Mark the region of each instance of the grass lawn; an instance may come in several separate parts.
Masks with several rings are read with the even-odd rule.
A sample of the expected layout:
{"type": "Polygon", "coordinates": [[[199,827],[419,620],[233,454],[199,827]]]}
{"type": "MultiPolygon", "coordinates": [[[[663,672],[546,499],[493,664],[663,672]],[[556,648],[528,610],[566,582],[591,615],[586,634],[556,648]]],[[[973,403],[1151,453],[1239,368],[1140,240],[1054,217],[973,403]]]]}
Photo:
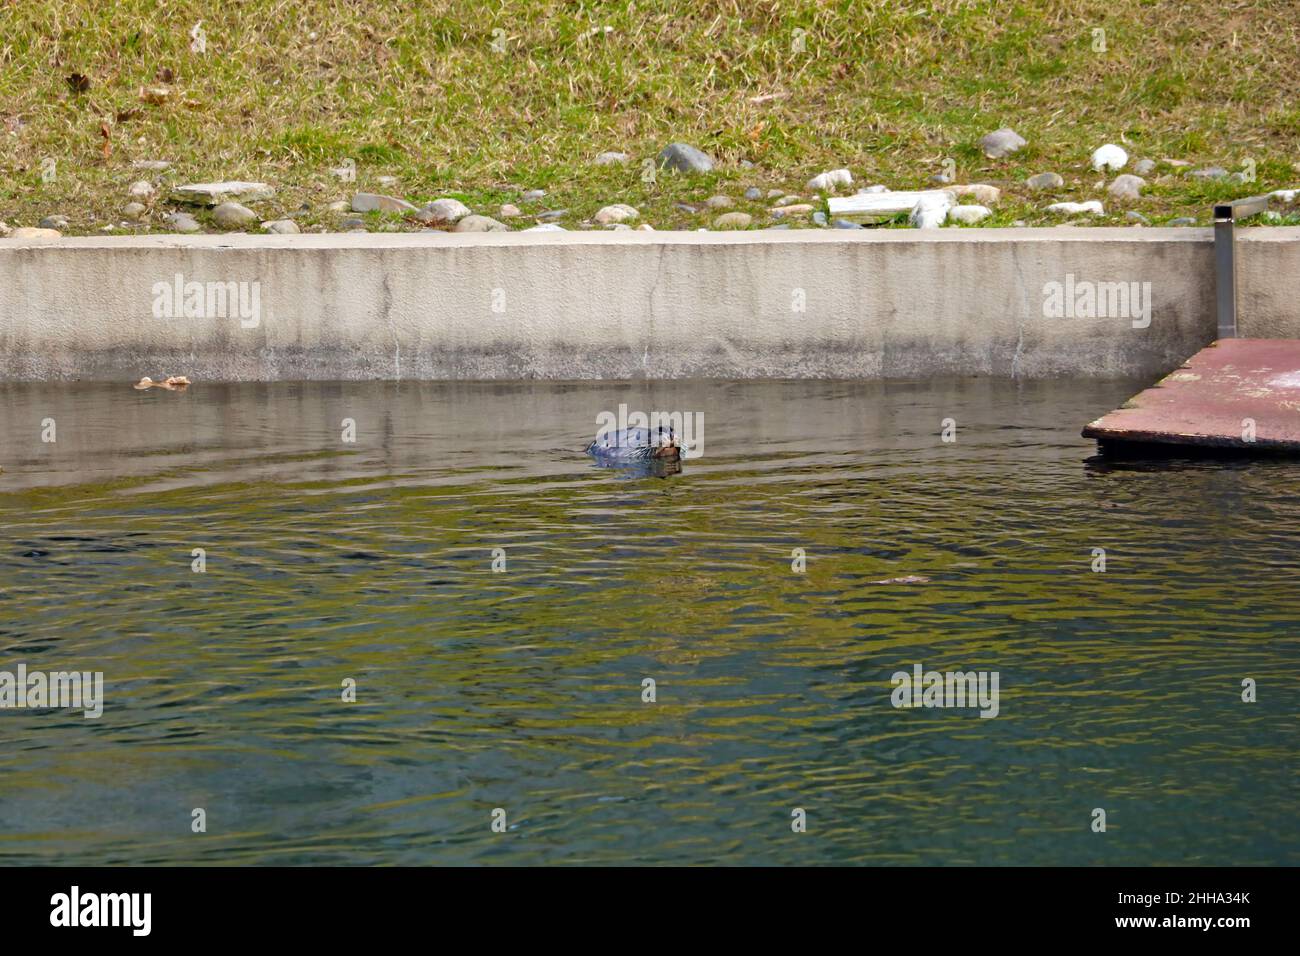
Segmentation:
{"type": "MultiPolygon", "coordinates": [[[[1061,222],[1044,209],[1051,201],[1101,199],[1107,212],[1088,224],[1123,224],[1130,208],[1157,224],[1185,216],[1206,224],[1212,202],[1300,184],[1300,16],[1279,0],[1114,1],[846,0],[666,0],[359,3],[346,0],[228,0],[219,4],[144,0],[17,0],[0,13],[0,219],[15,227],[62,213],[72,234],[90,234],[120,222],[131,183],[149,178],[163,190],[135,231],[166,231],[167,186],[220,179],[259,180],[277,187],[276,198],[251,205],[267,220],[293,215],[303,229],[339,229],[344,215],[326,207],[358,190],[385,192],[417,202],[452,195],[486,216],[508,201],[530,212],[565,207],[561,224],[573,229],[607,203],[628,202],[657,228],[701,228],[718,213],[677,208],[726,192],[763,227],[771,201],[743,202],[746,186],[803,193],[811,175],[847,166],[859,185],[922,188],[948,164],[959,182],[990,182],[1004,190],[985,226],[1061,222]],[[1171,159],[1253,175],[1249,182],[1204,181],[1162,161],[1137,201],[1125,205],[1109,197],[1088,156],[1107,141],[1123,145],[1134,161],[1171,159]],[[712,174],[643,176],[643,162],[673,140],[696,144],[719,162],[712,174]],[[1029,145],[1005,160],[986,160],[977,146],[983,133],[1012,126],[1029,145]],[[1065,177],[1060,189],[1035,194],[1023,181],[1046,170],[1065,177]],[[628,165],[594,166],[593,157],[604,150],[630,153],[628,165]],[[357,163],[356,183],[343,183],[329,172],[348,158],[357,163]],[[166,173],[134,170],[135,160],[168,160],[166,173]],[[541,203],[520,203],[522,190],[547,189],[541,203]]],[[[371,228],[419,228],[389,215],[370,214],[371,228]]]]}

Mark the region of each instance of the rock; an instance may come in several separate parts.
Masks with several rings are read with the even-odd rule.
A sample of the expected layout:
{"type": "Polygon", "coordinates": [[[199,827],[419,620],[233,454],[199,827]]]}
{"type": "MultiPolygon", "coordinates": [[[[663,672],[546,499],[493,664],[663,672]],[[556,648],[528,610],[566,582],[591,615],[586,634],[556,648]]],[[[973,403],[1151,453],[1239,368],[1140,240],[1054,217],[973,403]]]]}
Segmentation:
{"type": "Polygon", "coordinates": [[[387,195],[362,192],[355,194],[351,202],[352,211],[359,212],[416,213],[420,211],[414,204],[400,198],[387,195]]]}
{"type": "Polygon", "coordinates": [[[1090,200],[1082,203],[1074,202],[1062,202],[1049,205],[1046,210],[1048,212],[1068,214],[1089,213],[1096,215],[1104,215],[1104,209],[1100,201],[1090,200]]]}
{"type": "Polygon", "coordinates": [[[351,203],[346,200],[337,200],[328,204],[327,209],[332,212],[339,213],[351,211],[351,203]]]}
{"type": "Polygon", "coordinates": [[[1064,179],[1058,174],[1054,172],[1044,172],[1035,175],[1026,180],[1026,185],[1030,188],[1036,190],[1057,189],[1064,186],[1064,179]]]}
{"type": "Polygon", "coordinates": [[[1149,220],[1141,213],[1135,210],[1130,210],[1125,213],[1125,218],[1130,221],[1145,225],[1149,224],[1149,220]]]}
{"type": "Polygon", "coordinates": [[[790,224],[786,223],[781,223],[767,226],[766,228],[770,230],[786,230],[791,229],[790,224]]]}
{"type": "Polygon", "coordinates": [[[1093,152],[1091,159],[1092,168],[1096,171],[1118,171],[1125,166],[1128,160],[1128,155],[1125,150],[1115,144],[1105,144],[1093,152]]]}
{"type": "Polygon", "coordinates": [[[1223,179],[1228,177],[1228,171],[1221,167],[1210,167],[1188,172],[1187,175],[1197,178],[1214,180],[1223,179]]]}
{"type": "Polygon", "coordinates": [[[1183,168],[1191,165],[1192,164],[1188,161],[1176,159],[1164,158],[1162,160],[1165,164],[1175,168],[1183,168]]]}
{"type": "Polygon", "coordinates": [[[776,202],[775,206],[785,206],[802,202],[804,197],[793,194],[785,194],[776,202]]]}
{"type": "Polygon", "coordinates": [[[522,231],[567,231],[560,225],[553,223],[542,223],[528,228],[522,231]]]}
{"type": "Polygon", "coordinates": [[[263,222],[262,226],[265,231],[275,234],[296,234],[300,233],[299,227],[293,220],[287,219],[263,222]]]}
{"type": "Polygon", "coordinates": [[[1165,225],[1172,226],[1196,226],[1196,219],[1189,217],[1179,217],[1170,221],[1165,225]]]}
{"type": "Polygon", "coordinates": [[[882,184],[874,184],[872,185],[858,190],[858,194],[873,194],[890,191],[888,187],[882,184]]]}
{"type": "Polygon", "coordinates": [[[837,169],[822,173],[812,178],[807,185],[807,189],[813,192],[824,193],[833,192],[838,186],[851,187],[853,182],[851,172],[847,169],[837,169]]]}
{"type": "Polygon", "coordinates": [[[62,231],[66,229],[68,225],[68,220],[66,216],[56,214],[45,217],[38,222],[38,227],[42,229],[62,231]]]}
{"type": "Polygon", "coordinates": [[[171,164],[169,161],[151,160],[137,160],[132,162],[131,166],[135,169],[151,171],[162,171],[170,168],[171,164]]]}
{"type": "Polygon", "coordinates": [[[340,224],[340,228],[346,230],[355,230],[359,229],[364,230],[367,222],[363,219],[355,217],[349,217],[342,220],[340,224]]]}
{"type": "Polygon", "coordinates": [[[611,231],[631,231],[633,228],[625,223],[608,223],[604,228],[611,231]]]}
{"type": "Polygon", "coordinates": [[[778,198],[785,195],[785,191],[780,189],[771,189],[767,191],[766,195],[768,199],[778,198]]]}
{"type": "Polygon", "coordinates": [[[865,227],[860,224],[841,219],[836,219],[833,223],[833,228],[840,229],[862,229],[865,227]]]}
{"type": "Polygon", "coordinates": [[[809,203],[774,207],[771,211],[771,215],[777,218],[787,218],[807,215],[813,211],[814,207],[809,203]]]}
{"type": "Polygon", "coordinates": [[[639,212],[634,207],[619,203],[602,207],[593,217],[595,222],[603,225],[608,224],[625,222],[626,220],[639,218],[639,212]]]}
{"type": "Polygon", "coordinates": [[[142,204],[138,202],[132,202],[123,207],[122,214],[132,221],[139,222],[144,216],[147,208],[142,204]]]}
{"type": "Polygon", "coordinates": [[[489,217],[480,215],[469,215],[460,219],[454,228],[454,232],[487,232],[508,231],[508,227],[503,223],[489,217]]]}
{"type": "Polygon", "coordinates": [[[1141,197],[1141,188],[1147,183],[1142,177],[1130,174],[1121,174],[1106,188],[1109,194],[1119,200],[1134,201],[1141,197]]]}
{"type": "Polygon", "coordinates": [[[814,224],[820,227],[824,227],[827,225],[828,221],[826,213],[820,210],[815,210],[812,215],[812,220],[814,224]]]}
{"type": "Polygon", "coordinates": [[[1272,191],[1269,195],[1283,203],[1288,204],[1295,202],[1298,195],[1300,195],[1300,189],[1282,189],[1272,191]]]}
{"type": "Polygon", "coordinates": [[[397,185],[398,181],[397,177],[389,175],[381,175],[376,178],[376,182],[380,185],[386,187],[391,187],[397,185]]]}
{"type": "Polygon", "coordinates": [[[752,222],[752,216],[744,212],[728,212],[717,217],[713,222],[714,229],[744,229],[749,227],[752,222]]]}
{"type": "Polygon", "coordinates": [[[268,199],[274,196],[274,189],[265,183],[237,181],[221,181],[223,182],[191,184],[176,187],[173,192],[174,197],[179,201],[191,204],[214,206],[224,201],[255,201],[268,199]]]}
{"type": "Polygon", "coordinates": [[[622,152],[611,151],[598,154],[592,162],[596,165],[603,165],[626,164],[630,158],[629,154],[622,152]]]}
{"type": "Polygon", "coordinates": [[[964,224],[974,224],[991,215],[991,210],[982,205],[958,205],[952,207],[948,212],[948,218],[964,224]]]}
{"type": "Polygon", "coordinates": [[[707,208],[716,209],[729,208],[734,206],[734,201],[731,197],[723,195],[716,195],[709,198],[706,202],[707,208]]]}
{"type": "Polygon", "coordinates": [[[1137,176],[1147,176],[1155,170],[1156,166],[1155,161],[1147,158],[1136,161],[1134,171],[1137,176]]]}
{"type": "Polygon", "coordinates": [[[536,215],[536,218],[540,220],[553,220],[561,218],[569,214],[569,210],[566,208],[545,211],[536,215]]]}
{"type": "Polygon", "coordinates": [[[706,204],[685,203],[676,201],[673,205],[675,209],[692,214],[696,214],[707,208],[706,204]]]}
{"type": "Polygon", "coordinates": [[[503,219],[517,217],[521,215],[521,211],[516,205],[508,204],[502,204],[499,208],[499,217],[503,219]]]}
{"type": "Polygon", "coordinates": [[[430,202],[416,212],[416,218],[420,221],[426,223],[438,223],[442,224],[455,223],[470,215],[470,209],[458,200],[451,198],[441,198],[430,202]]]}
{"type": "Polygon", "coordinates": [[[748,187],[744,192],[744,198],[749,201],[756,201],[763,198],[763,194],[761,190],[756,187],[748,187]]]}
{"type": "Polygon", "coordinates": [[[714,160],[696,147],[683,143],[673,143],[663,149],[658,156],[658,165],[663,168],[690,173],[703,173],[711,171],[714,167],[714,160]]]}
{"type": "Polygon", "coordinates": [[[223,229],[237,229],[259,220],[259,216],[250,209],[236,202],[222,202],[212,212],[214,222],[223,229]]]}
{"type": "Polygon", "coordinates": [[[545,197],[547,191],[540,189],[534,189],[523,193],[521,201],[528,202],[538,201],[545,197]]]}
{"type": "Polygon", "coordinates": [[[991,159],[1000,159],[1017,151],[1027,145],[1026,141],[1009,127],[1003,127],[982,137],[979,144],[981,149],[985,156],[991,159]]]}
{"type": "Polygon", "coordinates": [[[1000,197],[1000,188],[987,184],[975,183],[973,184],[959,185],[947,187],[945,191],[956,197],[971,196],[977,203],[984,204],[996,203],[1000,197]]]}
{"type": "Polygon", "coordinates": [[[141,200],[147,202],[155,196],[156,190],[152,183],[142,180],[132,184],[128,191],[128,195],[134,199],[141,200]]]}
{"type": "Polygon", "coordinates": [[[57,229],[41,227],[19,227],[12,230],[9,235],[10,238],[22,240],[33,240],[56,239],[61,238],[61,234],[57,229]]]}
{"type": "Polygon", "coordinates": [[[929,183],[937,185],[946,185],[952,183],[952,177],[946,173],[938,173],[930,176],[929,183]]]}
{"type": "Polygon", "coordinates": [[[930,195],[923,195],[913,208],[909,216],[909,223],[917,228],[936,228],[944,223],[953,204],[951,194],[945,191],[930,195]]]}
{"type": "Polygon", "coordinates": [[[653,226],[648,223],[641,223],[636,227],[636,231],[655,231],[653,226]]]}
{"type": "Polygon", "coordinates": [[[165,217],[165,221],[169,224],[172,229],[180,233],[193,233],[201,231],[201,227],[191,214],[185,213],[170,213],[165,217]]]}

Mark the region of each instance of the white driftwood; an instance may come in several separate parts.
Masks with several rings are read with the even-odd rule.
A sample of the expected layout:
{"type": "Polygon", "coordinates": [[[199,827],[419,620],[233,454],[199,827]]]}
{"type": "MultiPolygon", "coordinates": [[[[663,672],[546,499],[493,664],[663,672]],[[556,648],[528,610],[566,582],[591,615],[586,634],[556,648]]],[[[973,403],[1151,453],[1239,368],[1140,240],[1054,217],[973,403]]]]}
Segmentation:
{"type": "Polygon", "coordinates": [[[829,199],[828,206],[831,216],[849,219],[856,217],[885,218],[911,212],[920,201],[939,202],[941,196],[951,200],[951,194],[944,190],[923,190],[919,191],[895,191],[859,194],[846,197],[834,197],[829,199]]]}

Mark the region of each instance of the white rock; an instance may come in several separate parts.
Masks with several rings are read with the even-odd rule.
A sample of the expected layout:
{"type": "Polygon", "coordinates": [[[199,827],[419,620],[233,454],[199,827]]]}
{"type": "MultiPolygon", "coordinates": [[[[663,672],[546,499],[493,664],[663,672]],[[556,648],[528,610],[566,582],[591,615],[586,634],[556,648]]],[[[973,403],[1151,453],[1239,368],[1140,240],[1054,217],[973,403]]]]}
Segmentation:
{"type": "Polygon", "coordinates": [[[222,182],[189,184],[176,187],[174,194],[179,201],[203,205],[215,205],[228,200],[257,201],[274,197],[274,189],[265,183],[237,181],[224,181],[222,182]]]}
{"type": "Polygon", "coordinates": [[[991,215],[991,210],[984,205],[958,205],[951,208],[948,213],[948,218],[966,224],[974,224],[991,215]]]}
{"type": "Polygon", "coordinates": [[[419,212],[418,218],[426,222],[455,223],[471,214],[470,209],[458,200],[451,198],[441,198],[427,204],[419,212]]]}
{"type": "Polygon", "coordinates": [[[1105,144],[1093,152],[1091,160],[1092,168],[1097,171],[1107,170],[1112,171],[1117,171],[1123,168],[1128,160],[1128,153],[1119,146],[1112,144],[1105,144]]]}
{"type": "Polygon", "coordinates": [[[1000,197],[1000,188],[991,185],[980,183],[957,185],[945,187],[946,191],[950,192],[955,197],[962,197],[969,196],[973,198],[980,204],[989,204],[996,203],[1000,197]]]}
{"type": "Polygon", "coordinates": [[[567,231],[563,226],[553,223],[543,223],[528,228],[521,231],[567,231]]]}
{"type": "Polygon", "coordinates": [[[58,230],[45,228],[33,227],[19,227],[14,229],[10,232],[9,237],[15,239],[56,239],[61,238],[61,234],[58,230]]]}
{"type": "Polygon", "coordinates": [[[625,164],[631,157],[626,153],[614,151],[607,151],[597,155],[593,161],[595,165],[625,164]]]}
{"type": "Polygon", "coordinates": [[[655,231],[653,226],[648,223],[641,223],[636,227],[636,231],[655,231]]]}
{"type": "Polygon", "coordinates": [[[1295,202],[1298,195],[1300,195],[1300,189],[1286,189],[1273,191],[1269,195],[1284,203],[1290,203],[1295,202]]]}
{"type": "Polygon", "coordinates": [[[1002,158],[1026,146],[1026,141],[1009,127],[1003,127],[984,136],[980,141],[980,147],[986,157],[993,159],[1002,158]]]}
{"type": "Polygon", "coordinates": [[[909,223],[917,228],[926,229],[939,227],[944,223],[953,204],[951,194],[944,192],[930,195],[922,195],[909,215],[909,223]]]}
{"type": "Polygon", "coordinates": [[[1130,174],[1120,174],[1107,188],[1110,195],[1118,199],[1127,200],[1135,200],[1141,197],[1141,188],[1145,185],[1145,181],[1142,177],[1130,174]]]}
{"type": "Polygon", "coordinates": [[[848,187],[852,186],[853,181],[851,173],[848,169],[837,169],[822,173],[810,179],[807,185],[807,189],[814,192],[826,193],[833,192],[838,186],[848,187]]]}
{"type": "Polygon", "coordinates": [[[141,180],[136,182],[129,188],[128,193],[132,198],[147,201],[153,198],[156,192],[155,188],[150,182],[141,180]]]}
{"type": "Polygon", "coordinates": [[[502,218],[512,218],[520,216],[521,212],[516,205],[506,203],[500,206],[498,215],[502,218]]]}
{"type": "Polygon", "coordinates": [[[300,230],[296,223],[292,220],[279,220],[263,222],[262,227],[266,232],[277,234],[298,234],[300,230]]]}
{"type": "Polygon", "coordinates": [[[1067,214],[1090,213],[1096,215],[1104,215],[1104,210],[1100,201],[1090,200],[1082,203],[1072,202],[1061,202],[1052,204],[1047,207],[1046,211],[1050,212],[1067,214]]]}
{"type": "Polygon", "coordinates": [[[639,212],[635,208],[625,204],[620,203],[602,207],[594,216],[594,221],[601,224],[621,223],[627,220],[639,218],[639,212]]]}

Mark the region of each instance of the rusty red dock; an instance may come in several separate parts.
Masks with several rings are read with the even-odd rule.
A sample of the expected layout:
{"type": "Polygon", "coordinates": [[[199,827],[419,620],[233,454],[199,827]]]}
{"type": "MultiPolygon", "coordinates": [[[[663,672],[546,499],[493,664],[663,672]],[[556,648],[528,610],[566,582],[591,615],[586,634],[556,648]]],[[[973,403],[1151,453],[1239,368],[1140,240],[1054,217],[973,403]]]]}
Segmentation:
{"type": "Polygon", "coordinates": [[[1197,353],[1182,366],[1111,413],[1087,425],[1081,433],[1107,447],[1164,446],[1240,451],[1300,453],[1300,340],[1223,338],[1197,353]]]}

